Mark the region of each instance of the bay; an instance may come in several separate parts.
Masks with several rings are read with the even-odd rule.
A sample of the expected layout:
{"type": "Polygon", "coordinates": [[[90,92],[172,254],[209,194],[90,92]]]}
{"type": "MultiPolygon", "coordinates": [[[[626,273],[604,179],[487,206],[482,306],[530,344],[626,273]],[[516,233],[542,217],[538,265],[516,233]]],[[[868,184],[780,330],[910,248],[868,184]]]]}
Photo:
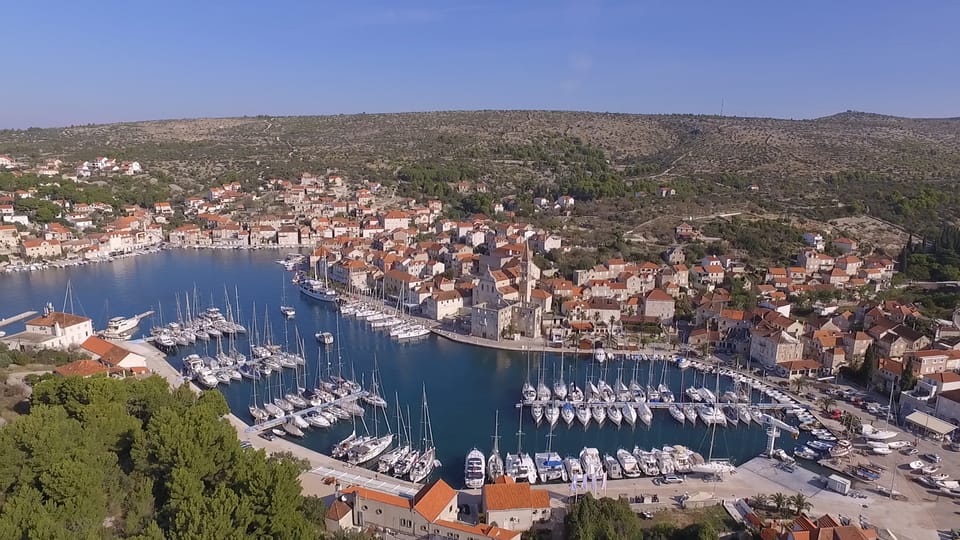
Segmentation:
{"type": "MultiPolygon", "coordinates": [[[[250,330],[254,305],[262,334],[266,313],[274,340],[295,347],[295,335],[302,337],[308,362],[307,387],[311,387],[319,367],[342,365],[343,371],[369,383],[374,365],[378,364],[383,394],[391,404],[385,416],[396,431],[395,394],[405,412],[409,407],[414,442],[422,440],[420,395],[426,389],[434,438],[442,466],[439,475],[456,488],[463,485],[463,457],[473,447],[490,452],[496,410],[500,412],[501,451],[516,451],[522,413],[522,447],[529,452],[543,451],[549,443],[560,455],[577,454],[584,447],[596,447],[603,453],[639,446],[645,448],[681,444],[709,457],[712,433],[701,424],[681,426],[664,410],[655,411],[652,427],[614,427],[608,420],[603,427],[558,424],[551,442],[547,425],[534,426],[528,409],[516,410],[521,385],[529,376],[534,383],[541,364],[550,386],[560,365],[560,355],[496,350],[460,344],[433,335],[414,343],[397,343],[384,332],[370,329],[364,322],[341,316],[334,308],[299,295],[290,281],[290,274],[274,261],[284,254],[275,250],[168,250],[159,253],[74,268],[0,275],[0,318],[28,310],[40,310],[49,301],[58,309],[72,310],[66,292],[69,281],[74,312],[92,318],[96,328],[103,328],[109,316],[132,315],[151,309],[159,311],[154,319],[141,322],[144,331],[157,321],[161,309],[164,321],[176,320],[178,296],[183,312],[186,297],[198,298],[201,305],[225,308],[225,294],[234,305],[238,293],[242,323],[250,330]],[[298,311],[294,321],[284,321],[278,310],[282,295],[298,311]],[[317,331],[337,333],[337,343],[325,349],[312,338],[317,331]]],[[[763,452],[766,442],[764,428],[755,424],[715,430],[712,457],[727,457],[739,464],[763,452]]],[[[684,372],[660,363],[639,362],[637,379],[643,384],[665,382],[680,399],[683,387],[694,383],[713,389],[718,385],[714,375],[700,376],[693,368],[684,372]]],[[[635,362],[616,360],[600,368],[586,356],[574,358],[567,354],[563,363],[582,388],[586,375],[603,376],[612,384],[622,366],[624,382],[629,381],[635,362]]],[[[353,428],[342,423],[327,431],[310,430],[299,443],[325,453],[353,428]]],[[[244,421],[250,421],[247,409],[251,395],[251,383],[243,381],[220,387],[232,410],[244,421]]],[[[168,361],[179,370],[182,357],[192,352],[215,352],[215,341],[197,348],[183,348],[168,361]]],[[[369,408],[364,418],[368,430],[386,430],[384,414],[375,415],[369,408]]],[[[785,434],[777,445],[790,449],[797,443],[785,434]]],[[[286,387],[293,387],[293,371],[284,370],[286,387]]],[[[248,353],[246,338],[239,338],[236,345],[241,352],[248,353]]],[[[720,392],[731,387],[731,380],[721,377],[720,392]]],[[[22,329],[22,323],[3,328],[8,334],[22,329]]]]}

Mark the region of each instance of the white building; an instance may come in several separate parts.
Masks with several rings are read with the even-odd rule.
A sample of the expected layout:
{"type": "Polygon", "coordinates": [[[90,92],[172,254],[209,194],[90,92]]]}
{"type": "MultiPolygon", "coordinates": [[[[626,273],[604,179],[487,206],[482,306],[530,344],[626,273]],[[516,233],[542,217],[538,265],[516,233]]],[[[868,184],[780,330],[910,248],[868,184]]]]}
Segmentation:
{"type": "Polygon", "coordinates": [[[48,307],[43,316],[28,321],[25,326],[25,331],[6,337],[2,341],[9,346],[18,350],[41,349],[66,349],[80,345],[88,338],[93,335],[93,326],[90,318],[54,311],[48,307]]]}

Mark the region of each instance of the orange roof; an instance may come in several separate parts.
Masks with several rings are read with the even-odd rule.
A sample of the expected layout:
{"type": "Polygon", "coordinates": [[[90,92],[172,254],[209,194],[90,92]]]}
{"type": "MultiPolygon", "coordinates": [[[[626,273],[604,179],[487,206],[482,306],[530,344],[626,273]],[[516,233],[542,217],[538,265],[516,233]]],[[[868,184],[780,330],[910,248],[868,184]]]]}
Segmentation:
{"type": "Polygon", "coordinates": [[[409,509],[410,507],[410,500],[394,495],[357,486],[351,486],[343,491],[344,494],[356,494],[359,498],[367,499],[389,505],[409,509]]]}
{"type": "Polygon", "coordinates": [[[87,377],[97,374],[105,373],[108,371],[106,367],[94,360],[82,359],[64,365],[54,369],[54,372],[61,376],[66,377],[72,376],[87,377]]]}
{"type": "Polygon", "coordinates": [[[448,505],[456,503],[457,492],[442,480],[439,479],[421,489],[415,496],[412,502],[414,509],[430,522],[434,522],[448,505]]]}
{"type": "Polygon", "coordinates": [[[81,346],[84,349],[98,356],[103,356],[110,352],[114,345],[96,336],[91,336],[84,341],[81,346]]]}
{"type": "Polygon", "coordinates": [[[671,302],[675,300],[663,290],[656,288],[649,292],[645,298],[646,301],[665,302],[671,302]]]}
{"type": "Polygon", "coordinates": [[[58,323],[61,327],[68,327],[90,321],[88,318],[60,312],[52,312],[49,314],[29,321],[25,324],[35,326],[53,326],[58,323]]]}
{"type": "Polygon", "coordinates": [[[742,321],[746,319],[746,312],[742,310],[726,309],[721,309],[720,313],[720,317],[732,320],[742,321]]]}
{"type": "Polygon", "coordinates": [[[529,483],[506,482],[485,485],[483,489],[484,507],[488,510],[506,510],[536,508],[550,508],[549,493],[543,490],[532,490],[529,483]]]}
{"type": "Polygon", "coordinates": [[[351,508],[347,504],[337,498],[331,505],[326,514],[326,518],[338,521],[352,512],[351,508]]]}
{"type": "Polygon", "coordinates": [[[434,524],[442,527],[467,533],[479,535],[490,538],[507,540],[521,537],[522,532],[517,531],[512,531],[488,525],[473,525],[465,523],[445,520],[437,520],[434,524]]]}

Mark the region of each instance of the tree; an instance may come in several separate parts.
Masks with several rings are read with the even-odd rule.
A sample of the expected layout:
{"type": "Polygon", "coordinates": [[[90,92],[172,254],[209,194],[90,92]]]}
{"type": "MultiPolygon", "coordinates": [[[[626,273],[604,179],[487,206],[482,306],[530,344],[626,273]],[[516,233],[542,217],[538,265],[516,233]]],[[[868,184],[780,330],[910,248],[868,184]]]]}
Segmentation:
{"type": "Polygon", "coordinates": [[[769,504],[770,500],[769,496],[762,493],[758,493],[751,498],[751,503],[753,506],[762,508],[765,507],[769,504]]]}
{"type": "Polygon", "coordinates": [[[771,500],[777,512],[781,513],[786,506],[788,502],[788,496],[780,492],[776,492],[771,496],[771,500]]]}
{"type": "Polygon", "coordinates": [[[836,399],[830,396],[824,396],[820,398],[819,402],[822,412],[829,413],[831,409],[836,403],[836,399]]]}
{"type": "MultiPolygon", "coordinates": [[[[912,358],[905,360],[903,367],[900,383],[900,391],[908,391],[913,389],[917,381],[916,375],[913,369],[913,361],[912,358]]],[[[899,399],[899,392],[898,397],[899,399]]]]}
{"type": "Polygon", "coordinates": [[[802,514],[812,508],[812,505],[804,494],[798,493],[788,498],[787,502],[796,512],[797,515],[802,514]]]}
{"type": "Polygon", "coordinates": [[[857,375],[860,381],[869,386],[873,378],[873,375],[877,366],[878,359],[875,344],[871,343],[868,347],[865,352],[864,358],[858,370],[857,375]]]}
{"type": "Polygon", "coordinates": [[[795,378],[791,382],[792,386],[794,387],[797,394],[801,393],[806,383],[805,377],[800,377],[795,378]]]}

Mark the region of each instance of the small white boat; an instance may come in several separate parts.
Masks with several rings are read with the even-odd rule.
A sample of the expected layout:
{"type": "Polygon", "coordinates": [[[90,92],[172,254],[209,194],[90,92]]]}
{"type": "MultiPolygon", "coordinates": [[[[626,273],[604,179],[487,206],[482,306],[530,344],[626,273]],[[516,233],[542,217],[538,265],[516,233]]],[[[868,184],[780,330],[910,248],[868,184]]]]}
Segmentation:
{"type": "Polygon", "coordinates": [[[328,332],[319,332],[314,335],[317,341],[322,344],[328,345],[334,343],[334,337],[332,333],[328,332]]]}
{"type": "Polygon", "coordinates": [[[872,447],[870,451],[874,454],[879,455],[888,455],[894,452],[890,449],[886,447],[872,447]]]}
{"type": "Polygon", "coordinates": [[[291,306],[280,306],[280,310],[283,315],[288,319],[294,318],[296,314],[296,309],[291,306]]]}
{"type": "Polygon", "coordinates": [[[909,462],[908,467],[912,470],[919,470],[926,466],[924,462],[919,460],[915,460],[917,461],[909,462]]]}
{"type": "Polygon", "coordinates": [[[872,448],[889,448],[889,444],[881,441],[867,441],[867,445],[871,447],[872,448]]]}
{"type": "Polygon", "coordinates": [[[922,471],[924,474],[931,475],[938,473],[940,469],[940,465],[932,465],[922,468],[922,471]]]}
{"type": "Polygon", "coordinates": [[[911,443],[907,441],[894,441],[887,443],[887,446],[892,449],[901,449],[911,445],[911,443]]]}
{"type": "Polygon", "coordinates": [[[675,420],[681,424],[685,424],[686,417],[685,416],[682,409],[677,404],[671,404],[668,408],[669,413],[675,420]]]}

